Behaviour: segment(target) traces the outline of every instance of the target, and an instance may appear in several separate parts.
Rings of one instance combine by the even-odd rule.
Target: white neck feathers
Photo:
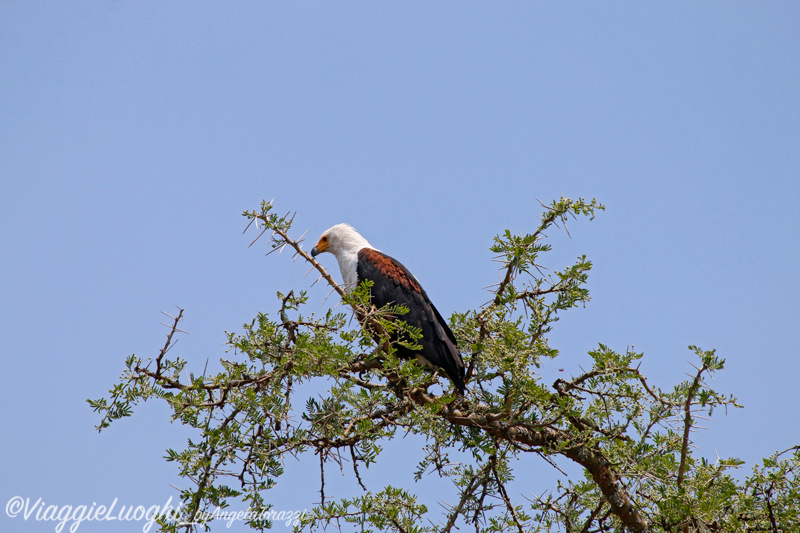
[[[356,270],[358,258],[357,253],[364,248],[373,248],[366,239],[357,232],[352,226],[343,223],[334,226],[323,233],[323,237],[327,236],[328,240],[328,245],[326,251],[330,252],[335,255],[339,264],[340,270],[346,290],[349,291],[357,285],[357,274]]]

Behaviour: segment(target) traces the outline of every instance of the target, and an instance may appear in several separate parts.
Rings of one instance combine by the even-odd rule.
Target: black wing
[[[398,345],[397,352],[400,357],[411,358],[419,355],[432,366],[443,369],[462,395],[464,391],[464,380],[465,366],[457,347],[457,342],[454,335],[414,276],[398,261],[374,249],[364,248],[358,252],[357,279],[359,283],[365,280],[372,280],[371,301],[376,307],[380,308],[388,304],[399,304],[409,308],[409,312],[400,318],[408,324],[421,330],[422,338],[417,341],[421,348],[418,353]]]

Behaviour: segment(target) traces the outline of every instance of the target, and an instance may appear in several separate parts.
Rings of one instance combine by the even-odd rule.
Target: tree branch
[[[441,407],[440,415],[449,422],[456,425],[481,429],[496,438],[513,443],[520,443],[557,452],[586,468],[600,489],[612,510],[628,528],[635,532],[646,532],[649,528],[648,520],[639,513],[610,463],[598,449],[594,449],[582,443],[575,443],[571,435],[565,431],[552,428],[530,429],[519,423],[513,425],[501,419],[494,419],[479,412],[486,406],[473,406],[470,412],[463,411],[452,404],[446,404]],[[436,397],[418,389],[409,391],[409,395],[418,405],[428,405],[437,401]]]
[[[692,402],[695,392],[699,386],[702,375],[708,367],[704,364],[698,371],[687,393],[686,400],[684,404],[684,429],[683,434],[679,469],[677,479],[677,485],[680,489],[683,483],[686,467],[686,463],[688,454],[689,438],[689,434],[692,424],[691,410]]]

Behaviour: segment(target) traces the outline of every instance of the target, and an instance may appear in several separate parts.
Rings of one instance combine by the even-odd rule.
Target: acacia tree
[[[322,317],[303,313],[306,292],[278,293],[276,315],[260,314],[239,333],[228,335],[234,356],[221,360],[222,370],[213,375],[188,373],[186,360],[168,355],[184,311],[176,315],[163,348],[153,358],[128,357],[123,375],[108,398],[88,401],[102,416],[98,430],[131,413],[136,402],[156,398],[168,403],[175,419],[198,432],[183,451],[167,450],[167,460],[180,464],[180,475],[191,483],[181,493],[180,516],[161,517],[162,531],[192,530],[211,526],[210,511],[240,500],[254,511],[248,523],[255,529],[269,528],[269,489],[292,480],[282,480],[284,458],[315,456],[320,468],[320,503],[301,517],[296,529],[314,531],[329,527],[363,531],[552,531],[575,532],[800,531],[799,447],[769,457],[742,482],[730,472],[742,462],[735,459],[706,460],[693,454],[690,437],[700,417],[710,417],[718,407],[738,406],[735,399],[711,389],[707,380],[725,364],[714,352],[690,346],[697,359],[690,377],[667,391],[650,384],[639,368],[640,353],[619,353],[601,344],[590,353],[593,367],[572,378],[545,384],[535,369],[559,353],[548,344],[547,335],[562,312],[589,300],[586,283],[591,264],[584,255],[567,267],[545,276],[537,264],[550,249],[545,233],[572,217],[593,217],[603,204],[562,198],[545,207],[539,226],[531,234],[497,236],[491,249],[501,263],[501,281],[484,307],[454,314],[449,320],[467,364],[467,395],[457,396],[448,381],[412,362],[398,360],[392,340],[398,328],[409,329],[395,318],[408,309],[370,307],[368,283],[347,294],[290,234],[293,217],[275,215],[271,202],[243,214],[268,238],[272,251],[288,248],[320,274],[359,320],[350,322],[349,313],[328,311]],[[406,467],[415,468],[414,481],[431,472],[454,483],[455,499],[432,514],[408,486],[366,486],[362,470],[381,460],[385,443],[408,434],[419,435],[425,444]],[[540,496],[523,496],[508,488],[513,476],[512,460],[547,463],[557,456],[576,463],[586,475],[581,479],[565,479]],[[349,464],[355,493],[345,498],[325,497],[325,466]],[[308,398],[298,392],[307,381],[323,381],[326,393]]]

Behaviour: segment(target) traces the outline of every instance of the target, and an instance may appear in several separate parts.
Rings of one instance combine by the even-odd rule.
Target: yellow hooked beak
[[[311,251],[312,258],[321,253],[325,252],[327,250],[329,243],[329,239],[327,235],[323,235],[319,240],[315,247]]]

